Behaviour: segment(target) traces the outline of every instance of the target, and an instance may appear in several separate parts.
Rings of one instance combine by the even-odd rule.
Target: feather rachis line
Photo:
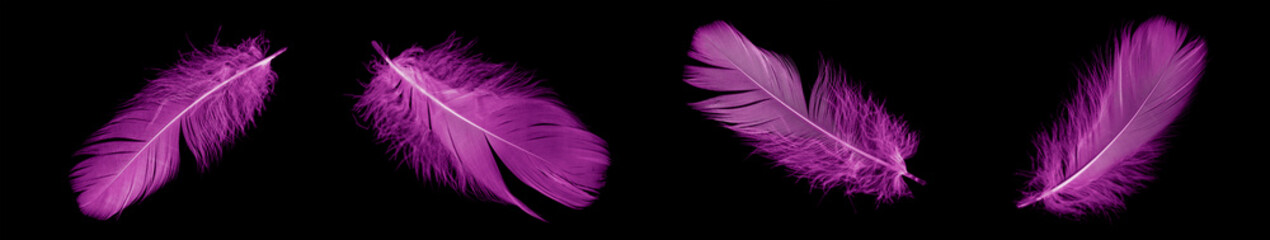
[[[1142,110],[1150,101],[1149,101],[1161,84],[1161,81],[1157,81],[1150,92],[1145,96],[1143,101],[1134,112],[1134,116],[1129,119],[1125,125],[1121,127],[1117,134],[1109,143],[1102,147],[1099,153],[1090,161],[1084,165],[1081,169],[1058,185],[1051,189],[1044,192],[1035,198],[1031,198],[1017,205],[1017,207],[1022,208],[1048,197],[1065,187],[1073,180],[1084,174],[1089,167],[1099,160],[1103,160],[1103,156],[1110,147],[1115,144],[1128,128],[1141,114]],[[1117,94],[1121,99],[1123,94]],[[1117,76],[1117,80],[1122,77]],[[1121,68],[1119,65],[1117,69]]]
[[[171,125],[181,118],[191,109],[196,106],[212,93],[217,91],[224,86],[248,72],[269,63],[273,59],[286,50],[286,48],[282,48],[277,52],[242,71],[239,72],[218,84],[200,96],[188,106],[179,113],[152,136],[119,170],[119,172],[115,173],[106,185],[112,184],[117,180],[121,172],[128,168],[154,141],[159,136],[163,134]],[[81,202],[79,206],[83,207],[87,202]],[[103,195],[96,195],[99,198]]]
[[[540,160],[546,161],[546,159],[511,142],[491,132],[479,125],[471,121],[443,103],[433,95],[429,93],[413,79],[396,66],[376,42],[372,42],[373,45],[393,70],[407,82],[411,84],[416,89],[430,99],[434,103],[466,123],[476,128],[484,133],[488,136],[507,144]]]
[[[823,134],[827,136],[851,150],[860,154],[893,170],[897,171],[903,176],[912,179],[920,184],[924,185],[926,183],[904,169],[898,169],[895,165],[882,160],[855,147],[834,135],[830,133],[801,114],[799,113],[760,84],[750,75],[744,71],[740,71],[740,66],[738,66],[733,62],[729,61],[732,65],[733,69],[736,69],[744,75],[761,90],[771,98],[777,102],[786,109],[792,112],[802,120],[810,125]],[[764,65],[768,65],[765,56],[764,59]]]

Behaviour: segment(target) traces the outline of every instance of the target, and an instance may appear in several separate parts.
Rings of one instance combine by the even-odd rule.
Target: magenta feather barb
[[[587,206],[595,199],[596,190],[603,186],[604,173],[609,163],[605,142],[590,132],[546,89],[537,87],[530,77],[502,64],[488,63],[468,53],[467,46],[452,39],[430,49],[415,47],[406,50],[393,60],[376,43],[372,44],[384,60],[375,62],[375,76],[367,85],[355,108],[369,122],[380,140],[390,144],[390,150],[426,177],[437,180],[478,198],[512,204],[536,218],[543,219],[511,194],[505,184],[499,166],[499,161],[517,178],[533,189],[566,206],[577,209]]]
[[[687,66],[686,82],[699,88],[730,93],[692,104],[694,108],[721,122],[751,142],[759,152],[788,168],[796,175],[823,189],[843,187],[847,193],[875,194],[881,202],[908,194],[904,177],[924,183],[907,171],[905,160],[914,153],[917,143],[916,135],[909,132],[902,121],[888,114],[879,103],[862,94],[861,90],[848,85],[839,70],[824,63],[811,93],[810,108],[804,98],[800,79],[796,69],[789,60],[755,46],[733,27],[723,22],[715,22],[697,30],[690,56],[711,67]]]
[[[88,139],[85,146],[74,155],[88,157],[76,165],[71,175],[73,189],[80,193],[77,199],[83,214],[99,219],[105,219],[116,215],[129,205],[153,193],[176,174],[180,160],[179,142],[182,137],[194,156],[200,170],[204,170],[220,156],[221,149],[244,131],[255,115],[262,111],[276,77],[268,65],[283,49],[267,57],[263,55],[265,40],[255,37],[233,47],[212,46],[210,50],[187,53],[181,62],[160,74],[123,106],[114,119]]]
[[[1186,30],[1163,18],[1157,17],[1142,23],[1134,32],[1125,31],[1117,43],[1113,55],[1084,78],[1076,98],[1068,104],[1066,118],[1056,124],[1052,131],[1038,137],[1035,177],[1030,183],[1026,198],[1019,202],[1018,208],[1042,202],[1046,210],[1061,215],[1078,216],[1090,213],[1108,213],[1123,207],[1122,198],[1141,188],[1145,182],[1153,178],[1150,165],[1162,150],[1162,134],[1174,119],[1183,111],[1202,72],[1206,50],[1204,42],[1200,39],[1186,40]]]

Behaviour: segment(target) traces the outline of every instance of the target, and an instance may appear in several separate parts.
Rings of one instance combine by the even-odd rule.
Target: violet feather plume
[[[570,208],[578,209],[589,205],[596,197],[596,190],[603,186],[604,173],[609,163],[605,142],[585,129],[578,119],[559,102],[548,89],[536,87],[536,82],[527,75],[504,65],[486,62],[467,52],[468,46],[452,39],[430,49],[415,47],[406,50],[395,58],[390,58],[376,43],[372,43],[384,61],[374,63],[375,77],[365,85],[366,89],[355,106],[363,118],[368,121],[380,140],[390,144],[390,150],[424,176],[449,185],[461,192],[480,198],[514,205],[535,218],[543,219],[509,192],[499,168],[500,162],[517,178],[533,189]]]
[[[888,114],[879,103],[862,94],[860,89],[848,85],[840,71],[824,62],[811,94],[810,107],[804,97],[800,79],[795,67],[788,59],[755,46],[733,27],[723,22],[716,22],[697,29],[690,56],[710,66],[687,66],[686,82],[699,88],[729,93],[690,105],[747,139],[760,153],[791,170],[794,175],[811,181],[814,186],[825,189],[843,188],[847,194],[874,194],[882,201],[908,194],[905,177],[924,183],[907,171],[905,160],[914,153],[917,143],[916,135],[908,131],[901,120]]]
[[[1183,111],[1202,72],[1206,50],[1204,42],[1198,39],[1187,40],[1185,29],[1161,17],[1156,17],[1144,22],[1132,32],[1126,31],[1120,38],[1110,59],[1084,77],[1078,95],[1067,106],[1066,118],[1057,123],[1051,132],[1043,134],[1037,139],[1038,153],[1034,178],[1030,183],[1026,198],[1018,203],[1019,208],[1042,202],[1046,210],[1061,215],[1078,216],[1089,213],[1107,213],[1123,207],[1122,198],[1143,187],[1145,182],[1153,178],[1150,165],[1163,149],[1163,134],[1174,119]]]
[[[222,148],[244,132],[255,116],[262,111],[276,77],[269,64],[283,49],[269,56],[264,55],[265,39],[253,38],[231,47],[213,45],[210,50],[187,53],[177,65],[162,72],[124,105],[113,119],[89,138],[84,147],[74,154],[87,157],[75,166],[71,174],[73,189],[80,193],[77,199],[83,214],[99,219],[105,219],[117,214],[129,205],[153,193],[176,175],[180,160],[179,139],[184,138],[186,145],[193,154],[200,170],[206,170],[212,162],[219,158]]]

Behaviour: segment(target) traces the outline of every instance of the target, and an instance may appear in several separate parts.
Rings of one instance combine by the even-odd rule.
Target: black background
[[[752,8],[685,6],[501,6],[382,5],[370,6],[242,6],[212,10],[189,6],[5,7],[3,25],[3,99],[2,232],[29,231],[82,234],[81,230],[158,229],[189,233],[261,230],[287,232],[382,229],[391,234],[420,235],[460,231],[478,234],[515,234],[498,230],[505,227],[577,230],[624,230],[656,235],[664,229],[822,233],[845,237],[861,233],[907,236],[963,229],[973,233],[1050,233],[1056,230],[1123,230],[1127,232],[1227,229],[1260,222],[1258,193],[1245,182],[1258,174],[1243,140],[1265,104],[1244,93],[1265,78],[1248,74],[1266,65],[1249,62],[1264,26],[1253,28],[1244,6],[1141,5],[1133,6],[1004,6],[996,5],[828,6],[808,5]],[[369,42],[380,41],[392,55],[414,44],[431,47],[453,34],[476,42],[474,50],[492,61],[513,63],[538,75],[593,132],[609,142],[612,164],[599,198],[589,209],[570,210],[517,183],[509,183],[514,193],[551,222],[543,223],[510,206],[465,198],[446,187],[422,181],[386,154],[368,130],[360,128],[351,109],[375,52]],[[758,46],[791,57],[798,66],[808,92],[821,54],[844,67],[853,82],[886,101],[888,111],[901,115],[921,137],[917,153],[907,163],[911,172],[929,182],[923,186],[910,184],[914,196],[878,206],[870,196],[844,196],[840,190],[818,191],[757,155],[725,129],[684,105],[715,95],[683,83],[682,75],[695,28],[716,20],[729,21]],[[1187,113],[1174,123],[1168,150],[1159,159],[1157,180],[1125,200],[1127,208],[1116,215],[1072,220],[1054,216],[1037,208],[1015,209],[1033,153],[1032,137],[1052,124],[1076,85],[1077,71],[1102,54],[1121,29],[1158,14],[1183,23],[1209,43],[1209,63]],[[87,137],[113,117],[115,108],[194,46],[202,49],[218,37],[224,46],[263,34],[274,49],[289,48],[272,63],[280,78],[263,114],[209,172],[199,173],[186,149],[180,173],[160,190],[106,222],[82,216],[67,177],[77,159],[70,156]]]

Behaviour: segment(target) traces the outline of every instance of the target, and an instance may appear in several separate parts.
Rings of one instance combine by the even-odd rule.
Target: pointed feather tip
[[[391,61],[391,59],[388,54],[384,51],[380,44],[376,41],[371,41],[372,46],[376,51],[379,55],[387,61]]]
[[[288,48],[286,47],[284,47],[267,57],[262,60],[262,62],[270,62],[277,57],[288,50]]]
[[[1023,208],[1033,204],[1039,200],[1040,199],[1034,196],[1030,196],[1020,201],[1016,204],[1016,208]]]
[[[544,222],[549,222],[546,220],[534,211],[529,208],[523,203],[518,200],[513,198],[512,200],[516,202],[512,204],[516,206],[525,213],[529,215],[534,218]]]
[[[911,173],[909,172],[905,172],[901,175],[911,180],[920,185],[925,186],[927,182],[917,177]]]
[[[499,203],[508,204],[516,207],[526,214],[534,218],[544,222],[548,222],[544,218],[531,209],[524,203],[514,196],[509,193],[507,195],[503,195],[495,193],[488,193],[492,195],[487,199],[494,199],[493,203]],[[473,189],[478,192],[487,191],[484,189]],[[476,197],[479,199],[480,197]]]

